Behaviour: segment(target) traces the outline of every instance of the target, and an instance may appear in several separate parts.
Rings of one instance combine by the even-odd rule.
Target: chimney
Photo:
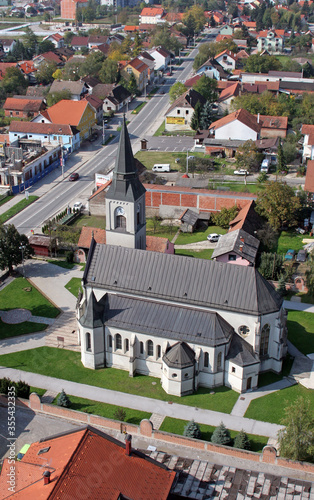
[[[43,474],[44,480],[44,485],[50,484],[51,481],[50,476],[51,475],[50,471],[46,470]]]
[[[239,249],[242,253],[243,249],[243,245],[242,243],[239,247]]]
[[[127,434],[125,439],[126,443],[125,454],[128,456],[132,455],[131,454],[131,448],[132,436],[129,434]]]
[[[261,122],[260,121],[260,113],[258,113],[257,118],[257,123]]]
[[[240,237],[240,240],[243,244],[244,242],[244,237]],[[242,246],[243,246],[243,245],[242,244]]]

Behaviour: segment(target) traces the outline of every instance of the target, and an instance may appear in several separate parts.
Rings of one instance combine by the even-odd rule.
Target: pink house
[[[221,236],[213,253],[212,258],[220,262],[240,265],[243,266],[255,266],[255,261],[260,241],[253,236],[241,229],[238,229]]]

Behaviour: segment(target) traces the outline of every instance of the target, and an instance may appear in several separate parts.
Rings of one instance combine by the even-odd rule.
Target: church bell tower
[[[119,143],[116,161],[113,173],[112,182],[106,194],[106,244],[146,250],[146,229],[145,206],[145,195],[146,191],[142,183],[140,182],[132,150],[126,123],[125,116],[124,118]]]

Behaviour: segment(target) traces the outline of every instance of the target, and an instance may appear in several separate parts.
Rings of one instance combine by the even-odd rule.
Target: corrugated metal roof
[[[218,314],[214,312],[196,310],[190,307],[185,307],[146,300],[133,298],[112,294],[107,294],[108,299],[105,317],[105,325],[119,328],[159,337],[164,337],[176,340],[210,346],[215,346],[228,343],[234,331],[232,327]]]
[[[154,298],[178,302],[184,304],[229,310],[251,314],[266,314],[279,310],[282,304],[282,299],[275,290],[253,267],[235,266],[228,266],[218,262],[175,255],[164,254],[142,250],[126,248],[117,246],[96,244],[90,251],[89,260],[84,273],[84,282],[90,286],[102,288],[111,291],[131,293],[148,299]]]
[[[252,346],[238,335],[235,333],[232,338],[228,354],[226,358],[227,359],[242,367],[245,366],[259,363],[259,361],[255,355]]]

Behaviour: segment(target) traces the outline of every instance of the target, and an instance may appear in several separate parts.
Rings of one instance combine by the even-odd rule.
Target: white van
[[[262,162],[260,171],[263,172],[268,173],[269,169],[269,159],[264,159]]]
[[[157,172],[170,172],[170,164],[155,164],[152,169],[152,171]]]

